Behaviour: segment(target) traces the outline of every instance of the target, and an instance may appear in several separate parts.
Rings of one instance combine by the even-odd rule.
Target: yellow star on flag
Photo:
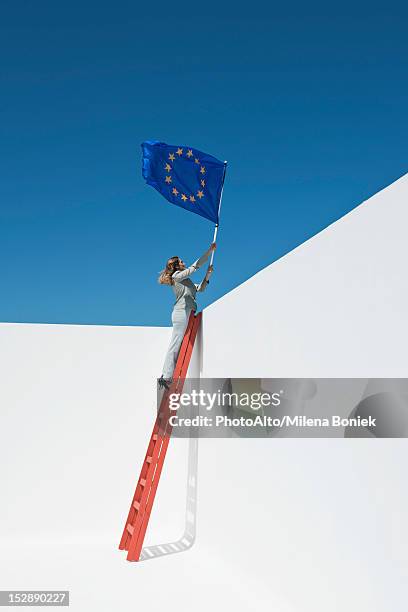
[[[194,195],[190,195],[190,201],[194,203],[195,202],[195,198]]]
[[[169,175],[165,177],[165,182],[169,184],[173,181],[172,180],[171,175],[170,177]]]
[[[188,158],[189,156],[189,158],[193,156],[193,153],[191,149],[189,151],[188,149],[187,156]]]
[[[182,148],[178,148],[176,152],[180,157],[183,153],[183,149]]]
[[[177,196],[179,192],[178,191],[175,186],[172,190],[172,193],[176,196]]]
[[[169,172],[170,172],[172,168],[169,163],[166,163],[165,168],[166,171]]]
[[[172,153],[169,154],[169,159],[172,161],[176,160],[175,159],[175,155]]]
[[[200,189],[197,193],[197,196],[201,199],[204,195],[203,191],[201,190]]]
[[[198,158],[195,158],[195,163],[198,164],[200,163]]]
[[[201,166],[200,171],[200,173],[205,174],[205,167],[203,166]]]
[[[203,178],[200,182],[202,187],[205,187],[205,181]]]
[[[181,197],[182,200],[185,201],[187,200],[187,198],[185,194],[182,194]]]

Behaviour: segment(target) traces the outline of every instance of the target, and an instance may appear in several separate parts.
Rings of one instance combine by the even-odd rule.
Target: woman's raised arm
[[[216,248],[216,244],[212,243],[208,250],[198,259],[192,264],[188,267],[186,269],[177,271],[172,274],[172,279],[179,281],[184,279],[188,277],[203,265],[208,259],[212,251]]]

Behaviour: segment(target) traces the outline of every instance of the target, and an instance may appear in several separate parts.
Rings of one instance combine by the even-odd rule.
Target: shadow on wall
[[[408,379],[373,379],[369,380],[364,394],[364,398],[352,411],[349,416],[353,418],[359,417],[364,418],[373,417],[376,421],[376,427],[346,427],[344,434],[344,438],[361,437],[375,437],[379,438],[408,437]]]
[[[193,546],[196,536],[197,499],[198,461],[198,438],[190,438],[189,443],[186,503],[185,522],[185,532],[178,541],[144,547],[141,552],[140,561],[144,561],[164,556],[185,552]]]

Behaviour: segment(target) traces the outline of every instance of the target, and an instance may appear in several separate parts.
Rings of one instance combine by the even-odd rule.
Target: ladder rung
[[[134,531],[134,527],[129,523],[127,525],[127,530],[130,534],[131,535],[132,535]]]
[[[152,461],[152,456],[148,456],[146,459],[146,463],[149,463],[149,465]]]
[[[140,479],[140,485],[143,487],[145,487],[146,483],[146,480],[144,479]]]
[[[158,437],[157,433],[156,435],[155,433],[152,438],[153,438],[153,441],[157,441]]]
[[[133,504],[134,509],[138,511],[140,507],[140,502],[136,501],[134,501]]]

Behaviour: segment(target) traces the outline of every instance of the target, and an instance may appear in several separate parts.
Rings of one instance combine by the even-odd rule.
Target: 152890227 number
[[[0,606],[27,606],[31,605],[36,606],[69,606],[69,591],[0,591]]]

